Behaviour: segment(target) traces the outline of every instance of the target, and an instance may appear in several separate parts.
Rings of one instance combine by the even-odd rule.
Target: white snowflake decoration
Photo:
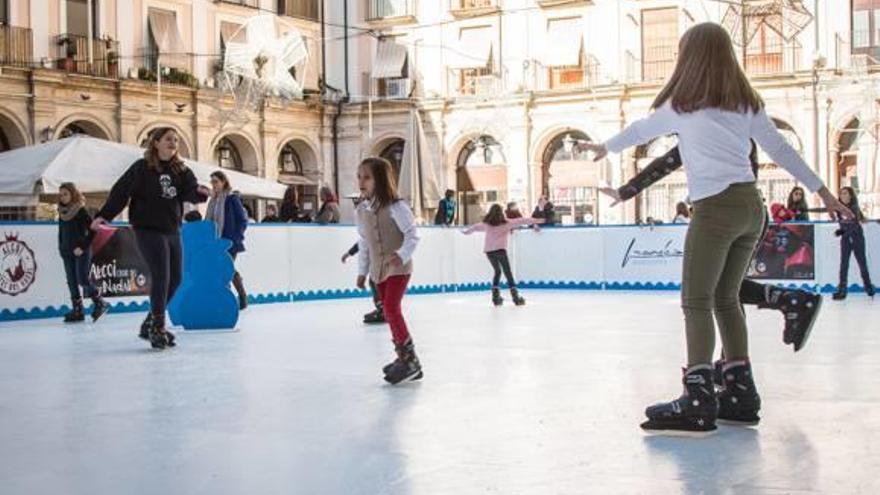
[[[308,60],[309,55],[304,37],[296,28],[290,28],[283,34],[279,34],[274,15],[258,15],[250,18],[226,44],[222,68],[214,77],[219,91],[219,98],[216,106],[221,127],[231,120],[242,124],[248,121],[248,112],[260,110],[267,98],[276,97],[283,103],[302,98],[304,88],[291,71]],[[226,93],[232,95],[235,107],[230,109],[224,101]],[[245,43],[232,40],[246,39]],[[301,81],[303,75],[297,74]]]

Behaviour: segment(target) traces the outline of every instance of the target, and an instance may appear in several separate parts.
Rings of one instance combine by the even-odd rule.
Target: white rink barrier
[[[539,231],[521,230],[513,235],[510,248],[514,271],[522,288],[538,289],[633,290],[674,290],[679,288],[683,247],[686,228],[681,225],[664,225],[652,227],[627,226],[546,228]],[[357,241],[354,226],[328,226],[263,224],[249,226],[246,241],[247,251],[239,256],[237,266],[247,286],[252,304],[304,300],[363,297],[368,294],[355,288],[357,259],[341,264],[341,255]],[[0,321],[59,316],[67,311],[69,304],[62,261],[57,252],[57,224],[28,221],[0,224]],[[482,252],[483,234],[462,235],[459,228],[424,227],[420,229],[421,242],[416,252],[410,292],[416,294],[488,289],[492,270]],[[815,223],[815,275],[812,279],[779,281],[786,285],[801,286],[825,292],[836,288],[839,263],[839,239],[833,235],[837,224]],[[865,225],[870,271],[880,279],[880,256],[874,255],[880,245],[880,225],[873,222]],[[115,312],[143,310],[147,308],[146,297],[111,298]],[[852,260],[850,271],[851,290],[861,290],[856,263]]]

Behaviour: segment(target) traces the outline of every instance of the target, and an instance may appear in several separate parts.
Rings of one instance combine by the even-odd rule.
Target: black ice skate
[[[718,404],[712,379],[713,371],[711,365],[703,365],[684,373],[683,381],[684,391],[679,398],[669,402],[656,404],[645,409],[648,420],[640,425],[646,433],[665,435],[702,437],[710,434],[717,430],[716,421],[718,410]]]
[[[501,296],[500,293],[500,289],[497,287],[493,287],[492,290],[492,300],[493,304],[497,307],[503,305],[504,300]]]
[[[148,341],[150,340],[149,332],[152,325],[152,314],[149,312],[144,321],[142,322],[138,336],[140,339]]]
[[[94,322],[98,321],[101,317],[109,311],[110,305],[99,295],[97,295],[92,297],[93,306],[91,314],[92,321]]]
[[[81,299],[76,300],[72,301],[72,310],[65,314],[63,319],[64,323],[76,323],[81,322],[85,320],[84,310],[83,307],[83,303]]]
[[[770,291],[769,302],[757,305],[761,308],[777,309],[783,313],[785,318],[785,326],[783,338],[785,344],[792,344],[795,352],[801,350],[806,344],[821,307],[823,299],[821,295],[801,290],[791,290],[775,288]]]
[[[517,306],[521,306],[525,305],[526,302],[524,298],[519,294],[517,288],[513,286],[510,290],[512,299],[515,305]]]
[[[385,375],[384,379],[389,383],[393,385],[421,379],[423,376],[422,369],[419,360],[414,351],[414,346],[411,339],[404,344],[396,346],[397,359],[389,365],[383,368]]]
[[[158,350],[165,349],[168,345],[168,335],[165,329],[164,315],[160,316],[154,315],[151,319],[151,323],[149,331],[149,339],[152,348]]]
[[[847,297],[847,288],[844,286],[839,286],[836,292],[832,295],[832,299],[836,301],[841,301],[846,299]]]
[[[872,298],[875,296],[876,290],[874,285],[870,283],[867,283],[865,287],[865,291],[867,296]]]
[[[746,426],[758,425],[760,418],[758,414],[761,407],[761,400],[754,383],[751,367],[749,363],[745,363],[726,367],[723,372],[723,387],[718,394],[719,409],[717,421],[730,424]]]
[[[364,315],[363,320],[364,324],[381,324],[386,322],[383,311],[381,307],[378,307],[373,311]]]

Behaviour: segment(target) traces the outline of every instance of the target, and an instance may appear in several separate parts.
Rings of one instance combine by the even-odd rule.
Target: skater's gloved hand
[[[341,261],[343,264],[346,263],[349,257],[349,255],[350,254],[346,253],[342,256]]]
[[[77,247],[75,248],[74,248],[73,252],[76,257],[82,256],[83,252],[83,251],[81,248]]]
[[[617,189],[610,187],[603,187],[598,190],[607,196],[611,197],[614,200],[611,205],[613,207],[617,205],[623,201]]]
[[[390,261],[391,265],[395,267],[399,267],[403,265],[403,262],[400,256],[396,253],[395,253],[391,255]]]
[[[829,188],[823,186],[818,192],[819,195],[825,205],[830,216],[834,219],[853,220],[854,216],[851,210],[841,203],[828,189]]]
[[[100,217],[95,217],[90,226],[91,230],[96,231],[102,226],[106,224],[107,224],[107,222],[104,218]]]
[[[838,229],[834,231],[834,235],[838,237],[842,236],[844,232],[844,230],[842,229]]]
[[[357,276],[356,286],[360,289],[362,289],[362,290],[366,288],[366,276],[362,275]]]
[[[212,195],[212,190],[206,186],[200,185],[197,187],[197,191],[198,195],[206,199],[211,197]]]

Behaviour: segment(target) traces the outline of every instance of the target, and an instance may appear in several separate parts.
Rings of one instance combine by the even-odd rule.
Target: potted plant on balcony
[[[61,52],[64,58],[60,58],[58,61],[59,65],[59,69],[70,72],[76,70],[75,61],[75,57],[77,53],[76,43],[69,35],[64,35],[59,38],[57,43],[61,48]]]

